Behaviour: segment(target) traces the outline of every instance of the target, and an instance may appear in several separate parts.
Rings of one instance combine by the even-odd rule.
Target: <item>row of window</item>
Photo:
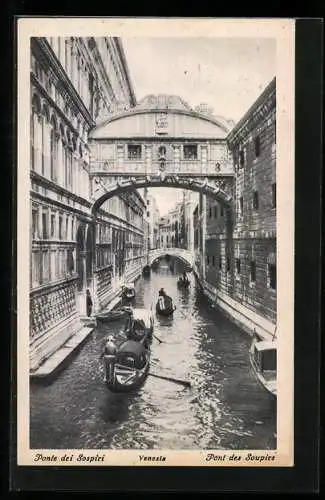
[[[211,217],[217,218],[218,216],[218,205],[213,206],[215,207],[209,207],[209,218],[213,218]],[[224,209],[222,205],[220,207],[220,217],[223,217],[224,215]]]
[[[127,147],[127,160],[133,160],[138,161],[143,159],[144,155],[143,154],[143,148],[141,144],[128,144]],[[198,160],[198,145],[183,145],[183,160]],[[162,159],[165,158],[166,152],[166,146],[160,146],[158,150],[158,159]]]
[[[32,250],[31,274],[32,286],[34,288],[41,285],[49,283],[49,282],[68,278],[72,276],[75,270],[75,250],[71,248],[61,248],[57,249],[46,249]]]
[[[120,197],[119,196],[115,196],[107,200],[102,204],[101,209],[105,211],[110,214],[113,214],[119,217],[137,227],[142,229],[143,221],[143,216],[137,212]]]
[[[276,290],[276,264],[267,263],[267,287]],[[249,280],[252,285],[256,282],[256,260],[250,260],[249,271]],[[235,273],[236,277],[241,277],[241,259],[237,258],[235,260]],[[215,268],[217,264],[217,259],[214,255],[212,256],[207,255],[206,259],[207,265],[210,265]],[[225,271],[228,273],[231,269],[230,258],[226,256],[226,262]],[[218,266],[219,270],[222,270],[222,258],[223,257],[219,256],[218,261]]]
[[[252,194],[253,194],[252,199],[252,208],[254,211],[258,211],[260,206],[259,199],[259,193],[256,189]],[[271,188],[271,208],[276,208],[276,183],[272,183]],[[240,216],[242,216],[244,212],[244,201],[243,196],[240,196],[238,202],[238,212]]]
[[[245,167],[247,164],[247,157],[249,151],[250,153],[250,148],[252,148],[253,156],[254,154],[254,159],[257,159],[261,154],[263,150],[263,143],[260,135],[256,135],[254,139],[252,146],[246,145],[241,147],[238,152],[237,155],[237,159],[235,156],[235,164],[236,162],[240,169],[241,168]],[[274,145],[276,140],[275,130],[274,133]]]
[[[33,107],[31,123],[31,169],[71,191],[83,197],[89,197],[89,192],[90,186],[86,163],[82,158],[77,158],[74,153],[72,143],[69,143],[64,135],[57,133],[54,120],[49,121],[49,117],[41,114]]]
[[[41,209],[34,207],[32,210],[32,239],[37,240],[37,239],[46,240],[51,239],[56,240],[75,241],[75,221],[73,216],[65,215],[62,213],[58,213],[55,211],[49,211],[47,208]]]
[[[96,253],[96,262],[97,268],[100,268],[112,265],[117,264],[116,256],[118,252],[115,248],[114,252],[111,244],[104,247],[97,248]],[[124,248],[119,250],[119,252],[122,252],[123,260],[128,260],[139,257],[143,252],[143,245],[135,245],[135,244],[131,247],[125,246]]]
[[[81,97],[84,103],[92,116],[96,116],[98,103],[95,99],[94,91],[96,86],[94,76],[87,64],[83,63],[81,55],[78,49],[70,39],[58,37],[53,37],[48,39],[51,46],[60,61],[73,85]]]

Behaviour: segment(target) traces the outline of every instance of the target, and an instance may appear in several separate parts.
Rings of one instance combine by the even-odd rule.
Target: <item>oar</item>
[[[181,312],[181,314],[185,317],[183,318],[188,319],[188,316],[186,315],[185,314],[181,309],[176,309]]]
[[[153,372],[149,372],[149,375],[153,377],[165,380],[179,384],[189,388],[191,387],[191,383],[188,381],[178,379],[170,377],[168,377],[152,373]]]
[[[165,342],[158,337],[154,334],[152,334],[155,339],[159,341],[159,343],[167,343]]]

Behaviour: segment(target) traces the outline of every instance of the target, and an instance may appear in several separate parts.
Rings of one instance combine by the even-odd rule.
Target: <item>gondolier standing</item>
[[[115,343],[114,342],[114,338],[111,334],[109,336],[106,343],[101,357],[104,356],[104,361],[106,357],[115,357],[117,352],[117,347]],[[105,362],[105,369],[104,382],[106,383],[108,379],[108,378],[112,377],[113,373],[108,373],[109,369],[109,364]]]

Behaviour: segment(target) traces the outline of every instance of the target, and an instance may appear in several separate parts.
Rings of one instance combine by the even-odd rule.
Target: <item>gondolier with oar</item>
[[[114,337],[111,335],[109,335],[105,344],[104,349],[102,353],[101,358],[104,357],[105,365],[105,369],[104,382],[106,383],[108,379],[108,377],[112,377],[112,373],[108,373],[109,368],[109,364],[107,363],[108,359],[113,358],[115,359],[117,351],[117,347],[114,341]]]

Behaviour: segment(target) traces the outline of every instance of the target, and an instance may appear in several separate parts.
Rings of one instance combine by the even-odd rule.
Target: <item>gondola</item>
[[[146,265],[143,269],[143,276],[147,277],[150,276],[151,272],[151,269],[149,265]]]
[[[267,341],[259,340],[254,336],[251,346],[249,355],[251,366],[256,377],[263,386],[273,397],[277,398],[277,348],[276,341]]]
[[[135,291],[135,287],[134,283],[126,283],[126,284],[123,289],[122,293],[122,297],[126,300],[132,300],[134,299],[136,294]]]
[[[96,315],[96,319],[102,322],[109,322],[116,321],[122,318],[126,315],[126,311],[122,309],[116,309],[118,310],[103,311],[97,314]]]
[[[156,304],[156,313],[162,316],[172,316],[177,306],[173,306],[172,300],[169,296],[164,296],[166,297],[160,296]]]
[[[104,354],[105,378],[106,385],[111,392],[129,392],[138,389],[145,381],[149,371],[150,364],[151,346],[153,327],[153,317],[151,311],[144,309],[134,309],[125,326],[125,332],[129,338],[118,347],[112,343],[110,345],[110,350]]]
[[[186,278],[185,280],[183,277],[179,277],[178,281],[177,282],[177,286],[181,288],[188,288],[190,284],[190,281]]]

